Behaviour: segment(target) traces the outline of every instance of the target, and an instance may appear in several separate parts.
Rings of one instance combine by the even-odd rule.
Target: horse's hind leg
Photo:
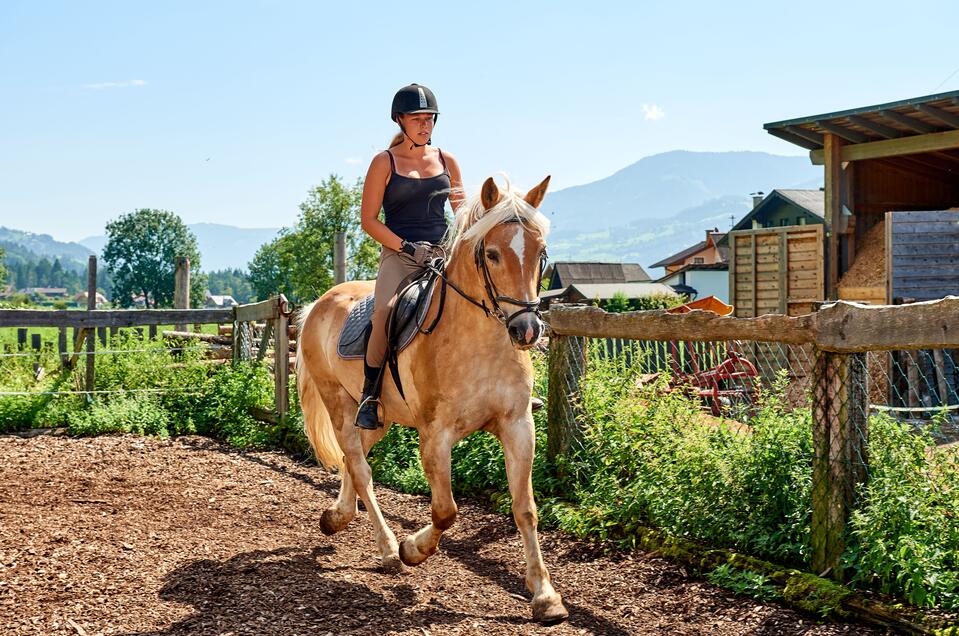
[[[527,568],[526,586],[533,593],[532,608],[534,620],[547,624],[563,621],[569,616],[560,596],[554,589],[540,550],[537,533],[538,516],[534,500],[531,478],[535,442],[532,418],[528,416],[502,428],[497,433],[504,447],[505,462],[512,501],[512,511],[523,541]]]
[[[381,554],[383,569],[388,572],[396,572],[403,568],[399,557],[399,547],[395,536],[387,524],[377,503],[373,489],[371,469],[366,459],[366,451],[375,441],[375,436],[369,436],[369,447],[364,443],[353,423],[357,405],[345,390],[340,390],[335,401],[335,407],[331,409],[331,415],[338,443],[344,455],[345,462],[344,487],[348,473],[350,485],[364,502],[374,529],[376,542]]]
[[[320,521],[320,528],[324,534],[331,535],[345,528],[355,516],[357,508],[356,504],[357,493],[348,470],[342,470],[339,495],[335,503],[323,512]],[[361,430],[361,440],[364,456],[369,452],[370,448],[386,434],[386,428],[381,428],[374,430]]]
[[[432,512],[432,522],[405,539],[400,546],[400,556],[403,562],[411,566],[418,565],[436,552],[442,533],[454,524],[457,513],[457,508],[451,492],[451,451],[453,440],[447,431],[431,432],[420,430],[420,448],[424,471],[429,482],[432,496],[431,508]]]

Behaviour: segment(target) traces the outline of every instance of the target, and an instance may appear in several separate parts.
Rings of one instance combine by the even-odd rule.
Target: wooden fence
[[[202,335],[185,332],[186,325],[221,324],[232,324],[232,359],[237,360],[255,358],[263,360],[272,338],[274,351],[275,417],[279,420],[289,415],[290,336],[289,331],[290,307],[285,297],[281,295],[258,303],[218,309],[95,310],[58,310],[0,309],[0,327],[20,328],[17,338],[26,341],[26,327],[59,328],[58,349],[62,366],[73,368],[79,355],[86,355],[85,391],[90,392],[94,390],[95,368],[93,362],[98,340],[105,344],[107,328],[114,334],[121,328],[148,329],[148,338],[157,337],[157,328],[162,325],[175,325],[180,329],[164,334],[179,339],[203,339]],[[39,334],[34,334],[34,349],[40,349]],[[69,344],[68,329],[73,329],[72,344]],[[264,323],[261,328],[254,328],[255,323]]]
[[[817,313],[798,316],[766,315],[753,318],[723,317],[699,310],[678,315],[663,310],[609,314],[595,307],[558,305],[551,307],[547,317],[552,333],[549,351],[548,452],[553,456],[568,452],[582,434],[573,412],[563,406],[575,401],[580,371],[585,368],[584,338],[607,338],[652,341],[748,341],[812,346],[815,355],[812,367],[813,419],[813,475],[812,566],[817,573],[827,572],[839,580],[843,576],[840,558],[844,549],[845,532],[856,489],[867,478],[864,470],[868,432],[868,390],[862,374],[866,366],[864,351],[881,351],[959,348],[959,297],[950,297],[940,300],[897,306],[866,306],[843,302],[827,305]]]

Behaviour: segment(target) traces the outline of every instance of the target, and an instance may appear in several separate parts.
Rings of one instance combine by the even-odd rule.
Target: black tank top
[[[439,243],[448,229],[444,211],[451,183],[449,172],[441,150],[438,155],[445,169],[440,175],[426,178],[416,178],[399,175],[396,171],[395,159],[388,149],[392,173],[384,193],[383,204],[385,215],[385,225],[402,239],[412,242],[421,241]]]

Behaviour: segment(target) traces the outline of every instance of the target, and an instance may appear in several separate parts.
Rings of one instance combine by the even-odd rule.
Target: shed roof
[[[651,280],[649,276],[638,263],[617,263],[570,261],[560,261],[553,264],[553,269],[559,276],[563,284],[567,286],[574,283],[633,282],[641,282]]]
[[[937,132],[959,130],[959,90],[887,103],[768,123],[763,127],[771,134],[809,150],[818,150],[824,147],[824,133],[832,133],[849,143],[857,144]]]

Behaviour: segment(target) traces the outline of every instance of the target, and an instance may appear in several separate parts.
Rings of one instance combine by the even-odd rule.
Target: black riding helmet
[[[407,133],[398,119],[398,114],[407,114],[430,113],[434,114],[434,124],[438,118],[439,111],[435,96],[429,88],[414,83],[400,89],[394,96],[391,109],[391,119],[399,124],[404,135],[410,140],[414,147],[420,147],[431,144],[431,139],[425,144],[416,143]]]
[[[398,114],[433,113],[435,121],[439,113],[437,102],[433,93],[429,88],[414,83],[400,89],[393,98],[391,112],[391,119],[396,123]]]

